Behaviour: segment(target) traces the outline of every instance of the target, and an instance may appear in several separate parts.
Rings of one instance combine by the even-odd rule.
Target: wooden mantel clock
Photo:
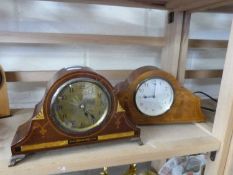
[[[183,87],[181,85],[172,75],[156,67],[150,66],[144,66],[133,71],[125,81],[119,83],[116,87],[118,96],[121,106],[125,109],[127,114],[135,124],[142,125],[157,124],[178,123],[197,122],[201,122],[205,121],[205,117],[202,112],[200,106],[200,99],[191,92]]]
[[[2,117],[6,117],[10,115],[9,100],[8,98],[7,87],[5,74],[3,69],[0,64],[0,118]]]
[[[110,83],[106,79],[89,68],[85,67],[71,67],[63,69],[56,73],[53,79],[49,82],[43,99],[35,108],[32,118],[28,121],[19,127],[12,142],[11,148],[12,156],[10,166],[14,165],[19,161],[23,159],[27,154],[44,150],[61,148],[78,145],[91,143],[95,143],[110,140],[132,138],[139,138],[140,134],[140,130],[128,118],[124,110],[120,106],[114,89]]]

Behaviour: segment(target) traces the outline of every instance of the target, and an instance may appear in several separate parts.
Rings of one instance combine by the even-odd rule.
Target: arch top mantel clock
[[[11,148],[12,156],[10,166],[14,165],[19,161],[23,159],[27,154],[45,150],[61,148],[92,143],[96,143],[110,140],[132,138],[139,138],[140,134],[140,129],[128,119],[125,112],[121,107],[119,103],[114,89],[107,79],[93,71],[92,69],[85,67],[71,67],[69,68],[65,68],[57,72],[54,77],[49,83],[44,96],[42,100],[35,108],[32,118],[28,121],[19,127],[12,142]]]
[[[170,74],[156,67],[152,66],[144,66],[133,71],[126,80],[116,85],[117,92],[118,96],[121,106],[125,109],[127,114],[135,124],[142,125],[160,124],[179,123],[197,122],[201,122],[205,121],[205,117],[201,110],[200,103],[200,99],[191,92],[185,88]]]

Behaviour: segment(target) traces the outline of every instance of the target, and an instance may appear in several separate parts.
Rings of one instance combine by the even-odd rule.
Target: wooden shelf
[[[162,47],[165,45],[165,41],[164,37],[138,36],[132,36],[108,35],[86,34],[78,34],[56,33],[48,33],[26,32],[0,32],[0,43],[8,44],[68,44],[85,43],[106,44],[114,44],[112,45],[119,44],[117,45],[121,44],[128,45],[126,44],[138,45],[156,47]]]
[[[136,7],[139,8],[148,8],[165,9],[165,5],[168,0],[116,0],[118,1],[114,0],[42,0],[45,1],[63,2],[79,3],[92,4],[108,5],[113,6]]]
[[[222,76],[223,70],[216,69],[214,70],[186,70],[185,73],[185,78],[188,79],[196,79],[211,78],[221,78]]]
[[[6,78],[7,82],[15,82],[19,81],[24,82],[46,82],[50,80],[54,75],[57,72],[55,71],[7,71],[6,74]],[[185,73],[185,78],[188,79],[194,79],[213,78],[221,78],[223,70],[219,70],[218,69],[214,70],[186,70]],[[96,70],[96,72],[97,72],[109,79],[114,80],[122,80],[128,77],[132,70]]]
[[[213,12],[228,13],[232,13],[233,8],[233,4],[232,0],[207,0],[203,1],[191,0],[161,0],[120,0],[116,1],[112,0],[42,0],[44,1],[63,2],[91,4],[117,6],[131,7],[142,8],[162,9],[166,10],[175,11],[202,11]]]
[[[6,74],[6,78],[7,82],[15,82],[19,81],[24,82],[46,82],[50,80],[52,80],[51,79],[57,71],[7,71]],[[130,74],[132,70],[96,70],[96,72],[104,76],[109,79],[114,80],[119,80],[117,81],[124,79]]]
[[[189,47],[192,48],[200,48],[198,49],[202,48],[200,49],[207,48],[227,48],[228,42],[227,40],[212,40],[196,39],[189,39]]]
[[[203,11],[205,10],[216,9],[220,7],[228,5],[232,5],[233,4],[232,0],[207,0],[203,1],[191,0],[169,0],[166,4],[166,8],[171,10],[180,11]]]
[[[166,45],[166,41],[165,37],[153,36],[141,36],[119,35],[114,35],[80,34],[75,34],[59,33],[25,32],[0,32],[0,43],[3,44],[67,44],[84,43],[107,44],[118,45],[122,44],[123,46],[128,44],[145,46],[156,47],[163,47]],[[192,48],[227,48],[228,42],[227,40],[215,40],[193,39],[189,39],[189,47]]]
[[[32,116],[32,109],[24,109],[13,111],[13,117],[2,119],[0,121],[0,132],[3,133],[0,137],[0,143],[1,147],[0,152],[0,174],[52,174],[90,169],[101,168],[105,166],[114,166],[132,163],[142,162],[154,160],[165,159],[170,157],[190,154],[203,153],[218,150],[220,147],[220,142],[212,136],[208,130],[202,128],[200,124],[183,124],[169,125],[147,126],[142,127],[142,132],[141,137],[144,143],[144,146],[139,146],[136,142],[120,141],[109,142],[85,146],[76,146],[76,147],[37,153],[27,157],[23,162],[14,167],[8,168],[8,163],[11,155],[10,148],[11,141],[18,126]]]
[[[28,32],[0,32],[0,43],[3,44],[65,44],[84,43],[107,44],[118,45],[122,44],[127,45],[127,44],[147,46],[154,47],[163,47],[166,45],[166,41],[165,37],[153,36],[141,36],[119,35],[112,35],[82,34],[78,34],[56,33],[48,33]],[[194,39],[189,39],[189,47],[192,48],[227,48],[228,42],[227,40],[216,40]]]

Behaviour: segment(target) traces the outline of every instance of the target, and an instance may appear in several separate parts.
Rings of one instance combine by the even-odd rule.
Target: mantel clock
[[[181,85],[172,75],[156,67],[150,66],[144,66],[133,71],[126,80],[116,85],[117,92],[118,96],[121,106],[125,109],[127,114],[135,124],[141,125],[154,124],[180,123],[195,122],[201,122],[205,121],[205,117],[202,112],[200,106],[200,99],[191,92],[183,87]]]
[[[26,154],[44,150],[61,148],[84,144],[95,143],[110,140],[132,138],[139,138],[140,131],[128,118],[125,112],[121,107],[116,96],[116,92],[110,83],[102,76],[98,74],[91,69],[86,67],[72,67],[63,69],[56,73],[53,79],[49,83],[43,99],[35,108],[32,118],[28,121],[19,127],[11,144],[12,157],[10,165],[14,165],[18,161],[24,158]]]

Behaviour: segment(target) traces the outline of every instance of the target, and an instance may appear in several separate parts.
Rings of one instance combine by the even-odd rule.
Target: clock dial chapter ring
[[[102,77],[98,76],[98,78],[95,73],[88,74],[82,75],[78,74],[79,76],[72,74],[68,76],[63,80],[58,80],[55,84],[55,88],[54,86],[49,89],[49,94],[45,100],[47,105],[44,108],[48,115],[50,120],[53,124],[54,128],[59,131],[59,132],[68,136],[77,137],[82,137],[95,134],[101,131],[109,120],[109,117],[115,112],[116,108],[116,101],[114,95],[112,91],[112,87],[110,83]],[[78,100],[79,104],[77,104],[69,105],[71,110],[75,110],[80,116],[82,121],[86,122],[86,126],[77,126],[77,118],[74,124],[76,128],[74,131],[72,127],[69,127],[61,124],[61,119],[54,117],[56,112],[51,112],[56,101],[56,97],[64,90],[64,88],[75,82],[86,83],[93,86],[99,90],[97,91],[101,93],[103,97],[100,98],[105,99],[105,106],[102,107],[102,111],[98,111],[100,116],[95,117],[97,111],[94,105],[99,102],[94,99],[90,99],[92,98],[82,100]],[[94,122],[90,125],[91,120]],[[70,117],[74,119],[74,116]],[[87,123],[89,119],[89,124]],[[70,125],[73,123],[71,121]],[[86,90],[89,88],[85,88]],[[94,120],[91,119],[98,119]],[[68,116],[63,116],[66,117]]]
[[[142,114],[148,117],[158,117],[170,110],[170,109],[173,104],[175,96],[175,92],[170,82],[162,78],[162,77],[153,76],[151,77],[146,79],[138,82],[137,87],[133,95],[133,101],[137,110]]]
[[[109,94],[103,85],[92,79],[86,78],[76,78],[78,79],[73,79],[66,82],[61,86],[57,90],[53,96],[50,108],[52,112],[52,117],[54,121],[58,124],[58,126],[66,132],[71,132],[75,133],[80,132],[84,132],[92,129],[100,125],[107,116],[107,112],[108,114],[111,103],[110,96]],[[59,95],[65,94],[65,96],[70,89],[73,97],[67,97],[68,102],[59,102]],[[94,88],[105,98],[102,100],[98,98],[100,97],[93,96],[89,93],[89,87]],[[97,104],[100,105],[101,102],[104,106],[99,112],[97,115],[96,112],[89,112],[92,110],[96,111],[96,108],[101,108],[100,106],[96,106],[98,101],[102,101]],[[75,86],[73,88],[77,88],[77,93],[71,90],[71,86]],[[74,101],[75,104],[69,104],[70,100]],[[64,111],[69,113],[68,114],[64,114],[63,110]],[[79,89],[81,84],[83,89]],[[63,111],[61,113],[57,110]],[[73,110],[73,112],[68,112]],[[62,122],[62,117],[64,118]],[[96,113],[94,114],[91,113]],[[62,115],[63,112],[63,116]]]

